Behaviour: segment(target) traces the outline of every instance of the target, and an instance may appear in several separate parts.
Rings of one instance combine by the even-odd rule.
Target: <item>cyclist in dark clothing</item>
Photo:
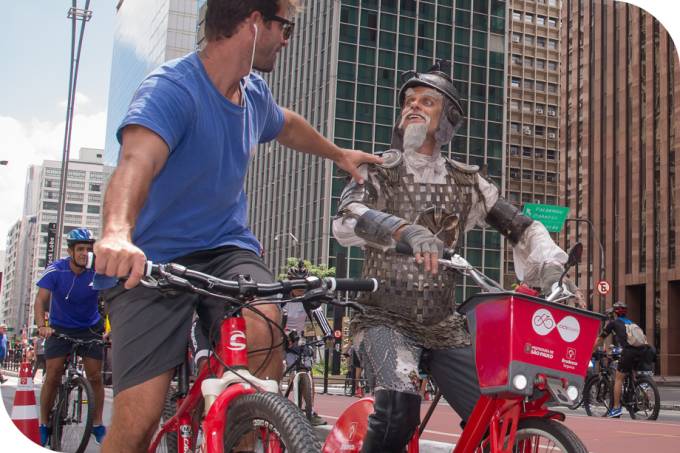
[[[618,301],[613,304],[614,319],[608,322],[598,340],[598,344],[601,344],[606,337],[613,334],[615,343],[622,348],[622,353],[618,365],[615,378],[614,389],[614,399],[612,407],[606,416],[614,418],[622,416],[621,397],[623,382],[626,374],[632,372],[634,367],[644,359],[648,346],[646,345],[636,347],[629,344],[626,325],[633,322],[626,317],[627,311],[627,307],[624,302]]]

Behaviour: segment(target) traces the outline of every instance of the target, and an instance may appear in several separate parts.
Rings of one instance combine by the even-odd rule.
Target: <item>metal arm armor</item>
[[[485,222],[496,229],[509,239],[513,246],[519,242],[525,230],[533,223],[532,219],[524,215],[513,205],[504,199],[499,198],[487,215]]]
[[[392,235],[401,226],[408,224],[404,219],[387,213],[370,209],[358,218],[354,231],[357,236],[363,239],[367,242],[386,246],[392,244]]]
[[[344,189],[340,197],[340,202],[338,208],[338,215],[342,215],[346,207],[352,203],[359,203],[367,206],[368,207],[374,207],[378,199],[378,193],[375,187],[371,183],[367,181],[363,184],[359,184],[352,180]]]

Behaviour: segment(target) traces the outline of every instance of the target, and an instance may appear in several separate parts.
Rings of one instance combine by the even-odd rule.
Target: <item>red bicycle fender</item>
[[[242,395],[256,393],[255,389],[249,385],[239,383],[230,386],[222,392],[211,406],[203,421],[204,443],[206,447],[206,453],[220,453],[224,450],[223,438],[226,424],[228,423],[227,417],[227,413],[229,406],[233,399]]]
[[[520,415],[519,419],[537,418],[541,418],[563,421],[566,419],[566,415],[561,412],[544,409],[542,410],[537,410],[529,412],[523,413]]]
[[[360,452],[367,430],[368,420],[368,416],[374,412],[372,397],[366,397],[352,404],[341,414],[328,436],[322,450],[322,453],[336,453],[341,451],[344,453],[356,453]]]

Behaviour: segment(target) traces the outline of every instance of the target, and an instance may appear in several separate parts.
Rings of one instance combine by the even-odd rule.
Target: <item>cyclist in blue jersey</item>
[[[40,426],[41,442],[44,447],[50,434],[49,416],[64,369],[66,357],[71,351],[71,343],[66,340],[52,336],[54,332],[80,339],[88,339],[101,338],[103,331],[103,323],[98,310],[98,292],[90,286],[95,272],[86,268],[88,253],[92,251],[95,238],[87,228],[78,228],[69,232],[67,239],[69,257],[58,260],[48,265],[37,284],[39,288],[35,303],[35,319],[39,329],[39,335],[46,338],[44,349],[47,372],[44,379],[40,396]],[[96,344],[78,347],[77,353],[82,357],[85,374],[94,391],[95,403],[93,434],[97,443],[101,443],[107,431],[101,422],[104,402],[104,389],[101,371],[102,367],[103,347]],[[49,307],[49,319],[45,321],[46,307]]]
[[[206,47],[166,63],[150,74],[139,86],[116,134],[121,146],[118,166],[111,177],[105,197],[103,235],[95,247],[97,272],[111,276],[130,276],[126,283],[106,291],[104,295],[115,340],[112,344],[114,403],[113,418],[103,448],[103,452],[144,452],[158,425],[166,393],[174,368],[183,361],[193,314],[197,310],[206,338],[214,321],[223,319],[223,301],[189,295],[167,296],[138,285],[147,258],[157,262],[173,261],[222,278],[234,278],[239,274],[247,274],[260,283],[274,280],[261,258],[261,245],[248,227],[245,176],[252,156],[259,144],[274,140],[292,149],[330,159],[361,181],[357,168],[363,162],[383,162],[378,158],[359,151],[342,149],[323,137],[301,116],[276,104],[264,79],[252,71],[271,72],[278,54],[287,44],[295,25],[291,17],[297,8],[297,0],[208,0],[205,21]],[[258,307],[263,317],[248,311],[243,314],[247,325],[250,368],[259,377],[282,378],[283,337],[274,335],[268,321],[280,322],[280,310],[274,306]]]

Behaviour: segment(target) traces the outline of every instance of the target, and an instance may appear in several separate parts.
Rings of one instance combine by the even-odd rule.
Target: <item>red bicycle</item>
[[[457,310],[467,315],[472,341],[481,395],[458,440],[453,452],[516,452],[559,451],[571,453],[586,453],[587,449],[576,435],[563,423],[565,415],[548,407],[548,403],[567,406],[578,398],[603,315],[557,303],[572,296],[562,283],[567,270],[580,260],[582,247],[579,243],[571,250],[565,272],[544,300],[527,288],[510,293],[457,255],[439,261],[441,266],[472,278],[485,291],[469,298]],[[339,418],[327,439],[322,452],[360,452],[367,428],[368,417],[373,411],[373,398],[365,398],[349,406]],[[407,447],[408,453],[418,453],[419,438],[436,405],[437,397]]]
[[[180,369],[178,383],[174,397],[175,409],[167,412],[148,449],[149,453],[160,451],[187,453],[198,451],[216,453],[246,450],[267,453],[319,453],[321,446],[314,434],[313,428],[303,412],[290,401],[279,394],[278,381],[258,379],[248,371],[247,338],[242,310],[262,305],[300,302],[313,306],[322,302],[358,308],[353,302],[343,302],[333,298],[334,291],[375,291],[378,281],[371,279],[344,279],[308,277],[304,279],[287,280],[271,283],[257,283],[245,276],[240,276],[238,281],[223,280],[173,263],[159,265],[148,262],[142,285],[162,291],[183,291],[223,299],[227,307],[220,329],[219,340],[207,363],[201,368],[195,381],[191,384],[188,374],[188,361]],[[98,281],[96,276],[95,285],[99,290],[110,285],[110,278],[104,276]],[[305,290],[302,296],[290,298],[290,292],[297,289]],[[261,298],[282,295],[282,299],[263,299]]]

